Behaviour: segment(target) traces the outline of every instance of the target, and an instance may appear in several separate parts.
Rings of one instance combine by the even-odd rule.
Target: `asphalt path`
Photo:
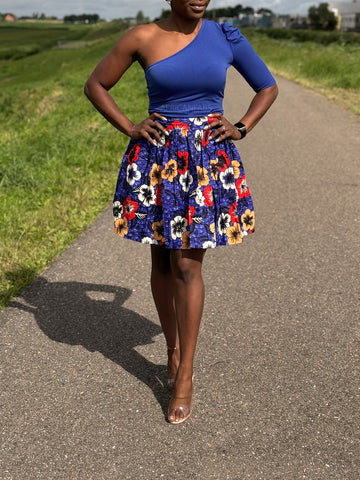
[[[164,386],[166,375],[166,349],[149,288],[149,247],[118,238],[113,232],[110,208],[47,270],[0,315],[1,345],[0,421],[1,425],[0,480],[118,480],[187,479],[246,480],[358,480],[360,476],[359,459],[359,252],[359,184],[360,120],[322,97],[279,77],[280,96],[270,112],[247,138],[238,144],[256,207],[257,231],[240,245],[207,251],[204,264],[206,301],[196,357],[194,407],[191,419],[178,427],[166,423],[165,416],[169,397]],[[238,121],[250,100],[251,90],[231,70],[224,107],[229,120]]]

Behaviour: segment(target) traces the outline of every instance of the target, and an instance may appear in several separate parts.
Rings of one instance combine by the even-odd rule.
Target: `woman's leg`
[[[152,245],[151,250],[152,269],[151,272],[151,287],[154,300],[158,313],[163,332],[165,337],[168,349],[168,387],[173,388],[178,367],[180,356],[178,336],[175,310],[174,289],[174,284],[171,272],[170,255],[170,250],[160,246]]]
[[[180,347],[180,362],[176,378],[173,396],[170,402],[168,418],[171,423],[181,422],[184,418],[189,416],[191,408],[193,365],[195,351],[203,308],[204,302],[204,285],[201,273],[202,263],[206,250],[202,249],[191,249],[187,250],[171,250],[170,255],[171,271],[173,280],[176,316]]]

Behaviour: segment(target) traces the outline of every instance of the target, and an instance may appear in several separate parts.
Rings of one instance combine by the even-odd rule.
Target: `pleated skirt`
[[[123,158],[118,177],[113,204],[115,231],[119,236],[143,243],[160,245],[170,249],[213,248],[217,246],[239,244],[248,235],[254,232],[255,220],[253,204],[241,159],[235,146],[230,139],[219,143],[209,139],[211,128],[203,130],[206,125],[211,125],[209,117],[200,117],[161,121],[169,135],[164,135],[163,144],[156,146],[144,139],[130,142]]]

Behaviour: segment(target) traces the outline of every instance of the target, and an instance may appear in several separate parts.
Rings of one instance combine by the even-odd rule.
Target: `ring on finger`
[[[223,129],[223,133],[225,133],[226,129],[224,125],[222,131]]]

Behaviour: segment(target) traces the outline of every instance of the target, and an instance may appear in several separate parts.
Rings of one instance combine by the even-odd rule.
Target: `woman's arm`
[[[254,97],[246,113],[239,122],[243,123],[246,127],[247,133],[252,130],[264,115],[273,103],[277,97],[278,93],[278,88],[276,83],[274,85],[259,91]]]
[[[136,126],[127,116],[123,114],[115,102],[109,91],[121,78],[126,71],[137,58],[137,53],[141,44],[146,38],[146,31],[142,25],[134,28],[121,37],[109,54],[104,57],[96,67],[85,84],[84,93],[102,115],[116,128],[123,133],[134,139],[144,138],[153,143],[154,139],[161,143],[161,138],[159,132],[165,132],[164,127],[155,121],[157,118],[162,119],[161,115],[155,113]]]
[[[253,129],[274,102],[278,94],[278,88],[276,84],[262,90],[255,94],[245,115],[239,121],[245,125],[247,133]],[[211,133],[211,139],[216,138],[218,142],[224,140],[229,137],[233,140],[240,140],[242,136],[237,127],[229,122],[224,116],[219,113],[214,113],[209,116],[216,118],[211,124],[211,128],[220,127]]]

